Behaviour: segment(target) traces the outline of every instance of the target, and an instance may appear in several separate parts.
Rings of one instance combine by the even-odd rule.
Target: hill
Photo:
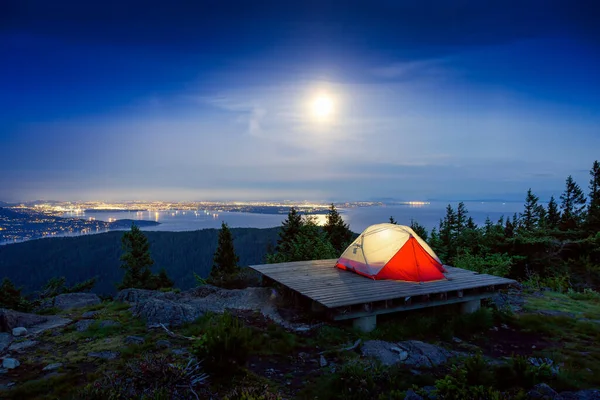
[[[68,283],[85,280],[95,276],[99,279],[93,291],[103,294],[115,293],[115,283],[121,281],[123,275],[119,259],[122,253],[120,240],[123,232],[109,232],[100,234],[75,237],[54,238],[34,240],[0,247],[0,277],[9,277],[17,286],[23,286],[26,293],[37,290],[52,277],[65,276]],[[212,258],[217,246],[218,229],[207,229],[189,232],[145,232],[149,240],[151,254],[155,262],[152,270],[156,271],[164,267],[178,288],[186,289],[195,285],[193,273],[206,277],[210,271],[212,264]],[[263,262],[268,246],[276,243],[279,228],[262,229],[248,228],[233,228],[232,232],[236,251],[240,258],[240,265],[254,264]]]

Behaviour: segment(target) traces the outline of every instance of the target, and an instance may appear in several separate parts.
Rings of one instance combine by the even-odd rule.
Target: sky
[[[88,1],[4,0],[0,6],[0,201],[43,200],[368,200],[386,198],[401,200],[523,199],[529,187],[544,200],[559,195],[569,174],[586,189],[589,169],[600,153],[600,16],[592,1],[468,1],[225,1]],[[319,109],[319,98],[329,108]]]

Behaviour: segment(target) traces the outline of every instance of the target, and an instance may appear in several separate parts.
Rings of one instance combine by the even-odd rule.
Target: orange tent
[[[336,264],[338,268],[355,272],[373,279],[385,279],[420,282],[431,281],[445,279],[443,273],[446,272],[440,260],[426,242],[421,239],[410,227],[406,226],[385,223],[370,226],[346,249]]]

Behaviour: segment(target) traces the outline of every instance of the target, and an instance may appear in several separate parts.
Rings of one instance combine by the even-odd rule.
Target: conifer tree
[[[349,245],[352,237],[352,233],[349,229],[349,225],[345,224],[341,216],[332,202],[326,218],[326,223],[323,228],[329,240],[336,252],[341,254],[345,248]]]
[[[449,203],[446,209],[446,214],[443,220],[440,221],[439,234],[439,240],[442,254],[447,261],[445,262],[452,262],[453,258],[456,254],[454,241],[456,237],[457,216],[456,213]]]
[[[559,226],[561,218],[561,215],[559,210],[558,205],[553,195],[551,197],[547,207],[546,220],[546,225],[548,229],[557,229]]]
[[[589,195],[589,203],[586,221],[587,228],[591,233],[600,232],[600,163],[596,160],[593,165],[592,169],[590,170]]]
[[[577,183],[573,180],[572,176],[569,175],[566,181],[565,191],[560,195],[562,212],[561,219],[561,228],[564,230],[576,229],[580,224],[584,216],[584,209],[586,200],[583,192]]]
[[[17,311],[27,312],[31,310],[32,306],[31,302],[30,302],[23,297],[21,293],[22,289],[15,286],[11,280],[7,277],[5,277],[0,285],[0,308],[5,308]]]
[[[533,193],[530,187],[527,193],[525,202],[524,207],[524,211],[521,215],[521,219],[522,227],[525,231],[530,232],[534,231],[538,227],[539,221],[539,212],[538,205],[539,198],[533,194]]]
[[[477,229],[477,225],[476,224],[471,216],[469,216],[468,220],[467,218],[466,228],[471,230],[475,230]]]
[[[303,224],[302,217],[298,212],[295,207],[291,207],[289,211],[286,220],[282,221],[282,226],[279,232],[279,238],[275,249],[276,253],[285,253],[291,251],[291,244],[297,235],[298,235]]]
[[[155,279],[156,281],[156,285],[155,285],[157,289],[166,288],[172,288],[174,285],[174,281],[170,279],[165,269],[163,267],[159,272]]]
[[[123,261],[121,268],[125,270],[125,274],[122,283],[118,285],[119,289],[132,288],[146,288],[151,285],[152,275],[150,268],[154,263],[150,255],[149,248],[149,244],[147,238],[135,224],[132,224],[131,230],[124,233],[121,240],[122,244],[122,248],[124,252],[120,259]]]
[[[428,239],[428,233],[426,228],[418,222],[412,219],[411,220],[410,228],[421,238],[425,241],[429,240]]]
[[[393,216],[390,216],[389,221],[389,223],[397,225],[398,224],[396,220],[395,220]]]
[[[461,235],[459,234],[465,229],[467,221],[467,216],[468,212],[465,206],[464,202],[459,202],[456,213],[456,216],[455,227],[457,235]]]
[[[217,249],[214,254],[213,265],[210,274],[210,280],[214,283],[220,284],[226,279],[236,274],[239,270],[238,264],[239,258],[235,252],[232,235],[228,225],[223,221],[219,232]]]

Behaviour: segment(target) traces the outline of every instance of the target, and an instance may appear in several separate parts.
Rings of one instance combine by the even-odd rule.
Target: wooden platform
[[[383,280],[373,280],[348,271],[344,271],[334,267],[336,259],[259,265],[249,266],[268,278],[317,303],[325,309],[331,318],[337,320],[358,318],[412,309],[436,306],[447,304],[477,301],[483,298],[490,297],[498,290],[516,282],[512,280],[448,266],[445,280],[423,283]]]

